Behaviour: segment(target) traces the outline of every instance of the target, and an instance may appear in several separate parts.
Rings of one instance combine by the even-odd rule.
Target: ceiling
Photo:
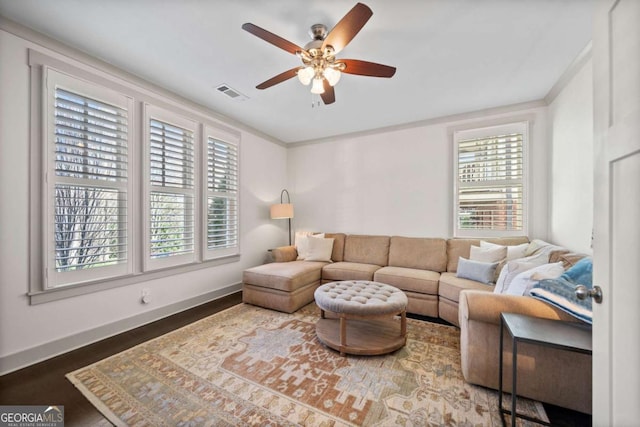
[[[307,33],[311,24],[322,23],[331,29],[355,4],[357,0],[271,0],[0,0],[0,14],[170,90],[285,143],[299,142],[421,121],[434,118],[542,99],[591,39],[592,0],[362,0],[374,11],[371,19],[338,57],[364,60],[395,66],[398,70],[392,79],[344,75],[335,88],[336,100],[334,104],[312,108],[312,94],[294,78],[265,90],[254,89],[257,84],[299,64],[298,58],[242,30],[241,25],[248,21],[303,47],[310,39]],[[243,101],[232,100],[215,89],[223,82],[249,98]]]

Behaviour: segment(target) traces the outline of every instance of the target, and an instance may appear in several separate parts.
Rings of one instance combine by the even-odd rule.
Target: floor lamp
[[[280,204],[271,205],[270,209],[270,213],[271,219],[288,219],[289,237],[289,245],[293,244],[291,243],[291,220],[294,216],[294,210],[293,206],[290,201],[290,197],[288,192],[285,188],[281,193],[281,197]],[[283,198],[286,192],[287,199],[287,203],[284,203]]]

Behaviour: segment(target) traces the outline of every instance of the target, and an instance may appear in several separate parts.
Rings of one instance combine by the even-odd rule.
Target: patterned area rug
[[[241,304],[69,374],[67,378],[115,425],[140,426],[218,426],[235,425],[268,426],[501,426],[497,402],[497,392],[465,383],[460,369],[459,330],[454,327],[407,319],[408,338],[406,347],[385,356],[342,356],[318,342],[315,333],[315,323],[319,316],[318,308],[312,304],[291,315]],[[519,409],[532,416],[546,418],[542,404],[520,398]]]

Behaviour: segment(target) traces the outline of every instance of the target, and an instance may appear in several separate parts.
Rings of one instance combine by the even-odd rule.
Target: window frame
[[[145,103],[143,107],[143,161],[144,165],[142,178],[144,191],[143,198],[143,213],[144,223],[142,236],[143,254],[143,271],[149,271],[193,263],[198,261],[199,257],[197,238],[201,234],[198,225],[200,216],[201,204],[198,194],[199,187],[198,182],[201,174],[197,155],[201,138],[200,125],[195,121],[154,105]],[[192,189],[169,187],[160,187],[151,183],[151,175],[150,158],[151,146],[150,141],[151,135],[150,120],[155,120],[184,129],[193,131],[193,185]],[[170,256],[163,258],[152,258],[150,245],[151,233],[151,192],[161,192],[165,194],[181,194],[187,197],[191,197],[192,203],[190,210],[192,214],[191,220],[194,234],[193,249],[190,253]]]
[[[204,125],[202,141],[203,161],[202,165],[203,171],[202,176],[204,177],[203,190],[202,228],[203,234],[208,236],[208,201],[209,197],[222,197],[235,200],[237,229],[236,232],[236,245],[228,248],[222,248],[208,249],[208,238],[203,238],[201,248],[204,259],[214,259],[220,256],[225,256],[236,255],[240,253],[240,150],[240,140],[237,135],[232,132],[224,130],[219,127],[215,127]],[[209,190],[208,181],[208,147],[210,138],[231,145],[235,146],[237,159],[236,162],[236,180],[235,184],[236,188],[235,195],[230,192],[217,192]]]
[[[85,64],[67,57],[49,55],[35,49],[28,49],[30,96],[29,161],[29,280],[28,298],[31,305],[35,305],[166,277],[239,261],[240,257],[239,245],[234,254],[219,254],[209,257],[203,257],[200,236],[194,245],[196,256],[192,262],[173,266],[166,266],[145,270],[143,233],[146,219],[141,214],[144,207],[144,181],[146,164],[144,160],[143,112],[145,104],[155,105],[177,115],[193,120],[199,133],[195,140],[195,167],[200,169],[195,176],[195,203],[199,203],[195,213],[195,235],[201,234],[202,200],[205,194],[201,169],[202,128],[206,126],[226,132],[236,139],[240,148],[241,134],[239,130],[221,124],[213,114],[200,106],[175,97],[170,93],[116,69],[106,72],[98,67]],[[45,165],[50,158],[47,150],[50,145],[48,133],[47,112],[49,101],[46,75],[48,67],[78,81],[116,92],[133,99],[129,129],[132,142],[128,144],[131,156],[129,160],[130,168],[129,181],[128,208],[131,215],[128,229],[132,231],[127,243],[130,247],[128,262],[130,269],[127,273],[110,277],[95,277],[82,280],[61,282],[55,287],[47,286],[49,278],[47,245],[50,237],[47,233],[53,220],[48,215],[54,200],[49,190]],[[242,218],[239,207],[238,218]]]
[[[483,125],[454,129],[451,133],[452,149],[453,181],[452,228],[454,237],[474,238],[483,237],[500,237],[529,235],[529,222],[528,218],[530,190],[529,179],[529,165],[530,159],[529,155],[531,120],[514,120],[500,123],[482,126]],[[514,230],[474,229],[460,229],[459,224],[459,192],[461,187],[459,179],[459,145],[461,141],[494,137],[514,133],[522,133],[522,139],[522,225],[522,229]]]
[[[126,207],[125,223],[127,231],[126,244],[127,258],[126,262],[110,266],[63,272],[58,272],[56,268],[55,224],[55,196],[57,184],[68,185],[87,186],[87,188],[100,188],[123,189],[128,199],[133,193],[133,182],[128,177],[125,184],[108,184],[103,181],[63,177],[58,177],[55,170],[56,160],[56,89],[61,88],[72,93],[126,109],[132,123],[128,125],[127,139],[127,159],[132,157],[133,130],[130,125],[135,123],[134,102],[132,98],[111,89],[99,86],[74,77],[50,67],[45,67],[43,73],[46,101],[43,113],[46,133],[43,149],[44,190],[47,195],[44,216],[44,234],[46,243],[42,246],[45,274],[44,289],[48,289],[125,276],[132,274],[133,268],[131,260],[133,240],[129,234],[134,229],[131,208]],[[126,170],[129,174],[130,162]]]

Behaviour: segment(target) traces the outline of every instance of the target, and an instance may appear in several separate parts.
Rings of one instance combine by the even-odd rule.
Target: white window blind
[[[150,257],[153,259],[194,253],[194,131],[174,125],[159,120],[151,119],[149,123],[150,141],[150,209]]]
[[[192,107],[180,107],[180,102],[158,91],[153,93],[122,75],[99,74],[29,48],[28,60],[31,89],[30,93],[29,198],[29,299],[33,305],[154,279],[238,261],[239,257],[239,190],[238,155],[241,132],[212,121],[207,111]]]
[[[45,254],[45,258],[53,257],[52,262],[47,269],[48,275],[45,288],[74,284],[93,279],[120,275],[128,271],[129,247],[128,195],[129,155],[129,126],[128,99],[124,96],[71,79],[67,76],[49,69],[47,74],[51,116],[49,120],[50,143],[54,153],[49,163],[51,170],[48,189],[53,206],[47,211],[50,218],[51,245]],[[98,99],[101,94],[110,101]]]
[[[208,135],[207,140],[207,202],[206,225],[207,234],[206,249],[207,257],[225,254],[237,253],[239,233],[238,220],[238,147],[236,143],[232,143]]]
[[[456,227],[455,234],[459,236],[522,234],[525,230],[525,174],[524,176],[526,128],[523,124],[517,132],[506,128],[492,128],[490,134],[465,139],[464,132],[455,140],[457,165],[456,170],[457,185],[456,204]]]

